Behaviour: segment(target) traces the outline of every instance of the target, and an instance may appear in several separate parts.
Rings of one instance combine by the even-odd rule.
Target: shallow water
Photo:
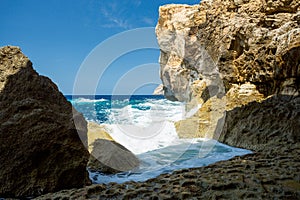
[[[178,102],[172,102],[165,99],[161,96],[98,96],[94,97],[82,96],[73,97],[67,96],[68,99],[80,113],[81,111],[87,120],[103,124],[114,140],[121,144],[138,156],[141,162],[140,167],[129,172],[119,173],[115,175],[105,175],[98,172],[89,172],[91,180],[95,183],[106,183],[113,182],[122,183],[128,181],[144,181],[148,179],[153,178],[163,173],[169,173],[175,170],[186,168],[201,167],[222,160],[226,160],[233,157],[251,153],[251,151],[232,147],[222,144],[214,140],[207,140],[202,138],[188,139],[178,139],[173,122],[174,122],[194,114],[185,112],[183,104]]]
[[[189,168],[200,167],[205,166],[218,161],[222,160],[226,160],[239,155],[243,155],[251,153],[251,151],[231,147],[212,140],[206,141],[202,139],[197,139],[197,140],[184,142],[181,144],[167,147],[143,153],[138,155],[141,162],[140,167],[129,172],[119,173],[115,175],[107,175],[99,173],[94,173],[90,172],[90,176],[91,180],[95,183],[111,183],[109,182],[123,183],[127,181],[145,181],[151,178],[157,177],[158,175],[166,173],[170,173],[176,170]]]

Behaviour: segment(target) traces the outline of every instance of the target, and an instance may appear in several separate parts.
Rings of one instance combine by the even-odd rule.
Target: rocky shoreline
[[[46,199],[103,199],[219,199],[300,199],[300,174],[298,169],[300,168],[300,160],[298,156],[300,152],[300,144],[294,144],[289,147],[283,145],[276,148],[265,149],[265,152],[259,152],[252,154],[234,158],[226,161],[223,161],[204,167],[177,171],[171,174],[165,174],[153,179],[140,183],[129,182],[122,184],[116,184],[112,183],[107,185],[101,184],[93,185],[78,189],[63,190],[56,193],[51,193],[35,198],[43,200]]]
[[[248,139],[244,138],[234,139],[235,134],[228,138],[220,136],[222,142],[253,150],[253,154],[242,156],[238,156],[226,161],[221,161],[204,167],[198,168],[180,170],[170,174],[165,174],[141,183],[128,182],[123,184],[116,184],[112,183],[107,185],[102,184],[89,186],[81,189],[67,190],[38,197],[37,199],[300,199],[300,142],[298,129],[299,121],[295,122],[292,118],[290,122],[295,129],[284,130],[276,135],[270,130],[269,135],[253,135],[245,135]],[[300,97],[289,99],[280,97],[261,103],[265,106],[260,107],[254,104],[257,109],[267,107],[270,109],[279,108],[285,108],[287,101],[291,103],[289,111],[285,110],[284,112],[286,116],[294,116],[299,120],[300,108]],[[252,107],[251,111],[257,114],[257,120],[266,114],[257,112]],[[243,106],[240,111],[246,110],[248,106]],[[281,125],[273,119],[274,125]],[[288,127],[283,124],[280,124],[284,127]]]
[[[216,0],[203,1],[198,5],[168,5],[160,7],[160,16],[156,32],[161,51],[160,63],[163,86],[159,88],[169,100],[187,102],[187,111],[202,103],[201,108],[192,116],[175,124],[180,137],[186,138],[202,136],[215,139],[228,145],[254,150],[253,154],[236,157],[200,168],[186,169],[162,175],[144,182],[127,182],[123,184],[111,183],[107,185],[90,185],[86,168],[90,156],[87,149],[91,142],[87,140],[87,123],[81,114],[77,112],[59,91],[55,84],[49,79],[39,75],[35,72],[29,59],[16,47],[5,47],[0,49],[0,140],[0,197],[47,199],[215,199],[300,199],[300,21],[300,2],[296,0],[261,1],[257,0]],[[95,136],[95,132],[100,127],[94,126],[90,134]],[[102,133],[104,138],[111,140],[107,133]]]
[[[123,184],[95,185],[90,186],[77,190],[67,190],[56,193],[41,196],[35,199],[118,199],[300,199],[300,174],[299,170],[300,166],[300,160],[299,156],[300,150],[300,144],[294,144],[289,147],[283,145],[277,148],[270,147],[263,152],[259,152],[252,154],[234,158],[226,161],[222,161],[205,167],[177,171],[171,174],[160,175],[159,177],[140,183],[127,182]]]
[[[127,182],[123,184],[95,185],[78,190],[68,191],[42,196],[37,199],[61,199],[65,198],[78,199],[300,199],[300,166],[299,162],[300,144],[300,111],[299,82],[300,45],[299,2],[294,0],[265,1],[249,0],[234,1],[230,0],[201,1],[200,5],[168,5],[160,7],[160,16],[156,30],[157,37],[161,50],[160,63],[164,94],[169,100],[182,101],[188,102],[187,106],[188,110],[199,104],[203,105],[196,114],[189,118],[176,123],[176,127],[180,137],[186,138],[195,137],[205,137],[214,138],[228,145],[254,150],[253,154],[234,158],[227,161],[222,161],[205,167],[182,170],[170,174],[166,174],[142,183]]]

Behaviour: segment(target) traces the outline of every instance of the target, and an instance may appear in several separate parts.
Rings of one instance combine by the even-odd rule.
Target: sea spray
[[[105,175],[100,172],[96,172],[90,173],[90,178],[95,183],[108,183],[113,182],[122,183],[128,181],[137,181],[135,182],[144,181],[156,177],[164,173],[170,173],[176,170],[183,169],[205,166],[222,160],[226,160],[231,158],[235,156],[243,155],[251,153],[251,151],[232,147],[213,141],[214,145],[213,147],[210,146],[211,140],[195,139],[190,140],[181,140],[176,141],[177,144],[158,149],[140,154],[137,155],[141,162],[141,164],[138,169],[127,172],[120,173],[112,175]],[[204,156],[199,158],[199,151],[202,151]]]
[[[120,143],[132,152],[137,155],[142,164],[138,168],[128,172],[124,172],[113,175],[106,175],[99,172],[90,172],[90,178],[95,183],[106,183],[113,182],[122,183],[128,181],[144,181],[148,179],[153,178],[163,173],[169,173],[175,170],[186,168],[200,167],[222,160],[226,160],[235,156],[248,154],[252,151],[231,147],[220,143],[214,140],[208,140],[203,138],[185,139],[178,138],[174,124],[174,122],[190,116],[198,109],[196,108],[185,114],[185,104],[178,102],[167,101],[163,96],[147,96],[143,95],[127,96],[118,96],[100,95],[95,97],[83,96],[67,97],[77,110],[83,113],[87,120],[101,124],[116,142]]]

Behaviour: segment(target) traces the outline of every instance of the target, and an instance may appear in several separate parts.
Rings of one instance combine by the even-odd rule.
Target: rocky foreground
[[[0,164],[0,198],[31,198],[51,192],[56,192],[64,189],[77,188],[81,188],[91,184],[88,175],[87,169],[101,171],[107,173],[116,173],[116,171],[128,171],[139,165],[139,161],[134,154],[121,145],[113,141],[111,137],[104,131],[102,127],[94,123],[87,123],[82,114],[77,112],[58,89],[56,85],[48,78],[40,75],[33,69],[31,61],[22,53],[19,47],[9,46],[0,48]]]
[[[79,143],[70,115],[71,104],[67,103],[50,80],[39,76],[32,70],[30,62],[16,49],[8,47],[1,51],[0,92],[5,95],[0,96],[0,135],[1,139],[0,154],[0,194],[5,196],[37,195],[50,192],[35,199],[300,199],[300,83],[300,2],[296,0],[278,0],[274,1],[248,0],[206,0],[195,6],[181,5],[167,5],[160,8],[160,17],[156,30],[158,41],[161,48],[160,63],[164,94],[169,100],[186,101],[188,110],[199,104],[203,106],[192,116],[175,124],[180,137],[210,137],[230,145],[254,150],[253,154],[237,157],[227,161],[223,161],[201,168],[187,169],[168,174],[140,183],[128,182],[123,184],[95,185],[83,187],[87,182],[84,168],[88,159],[88,153]],[[54,108],[54,113],[46,107],[50,104],[66,106]],[[86,134],[86,123],[82,120],[83,128],[79,130]],[[41,127],[44,132],[37,132],[31,127]],[[17,61],[15,66],[9,63],[12,57]],[[49,147],[45,140],[50,141],[55,150]],[[57,191],[68,187],[81,188]],[[21,84],[28,80],[35,84]],[[7,72],[3,66],[10,66]],[[59,124],[55,119],[63,119]],[[48,188],[41,192],[40,188]],[[29,96],[23,95],[24,90]],[[65,108],[67,113],[61,113]],[[44,148],[37,148],[37,144]]]
[[[137,183],[129,182],[124,184],[94,185],[77,190],[67,190],[39,197],[37,199],[120,199],[214,199],[300,199],[300,157],[299,159],[300,148],[299,143],[290,147],[282,147],[278,149],[267,149],[268,153],[262,152],[235,158],[227,161],[222,161],[205,167],[193,169],[186,169],[169,174],[160,176],[142,183]]]

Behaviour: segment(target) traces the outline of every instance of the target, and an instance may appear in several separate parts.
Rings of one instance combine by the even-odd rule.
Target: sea
[[[177,135],[174,122],[184,119],[193,115],[201,105],[186,113],[184,103],[178,102],[170,101],[159,95],[114,95],[78,96],[67,95],[66,97],[79,112],[83,113],[86,120],[101,124],[114,140],[133,152],[140,159],[140,166],[133,170],[112,175],[107,175],[100,172],[89,171],[90,179],[95,183],[102,183],[107,184],[111,182],[122,183],[129,181],[134,181],[138,182],[147,180],[158,176],[165,173],[171,173],[176,170],[199,167],[205,166],[223,160],[227,160],[234,157],[252,153],[251,151],[233,147],[220,143],[214,140],[204,138],[180,139]]]

